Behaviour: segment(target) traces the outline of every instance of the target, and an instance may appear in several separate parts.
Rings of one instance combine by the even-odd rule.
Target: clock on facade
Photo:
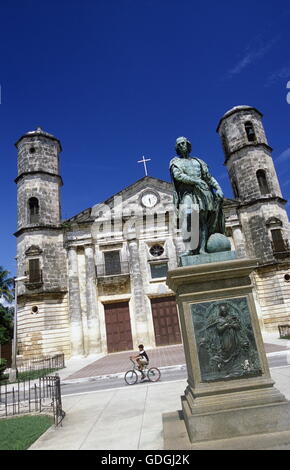
[[[144,194],[143,194],[141,198],[141,202],[144,206],[148,208],[152,208],[157,204],[158,200],[158,198],[156,194],[152,192],[148,192]]]

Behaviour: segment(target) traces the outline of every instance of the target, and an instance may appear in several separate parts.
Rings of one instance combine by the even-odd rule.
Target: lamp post
[[[29,276],[21,276],[23,277],[14,278],[15,296],[15,307],[14,316],[13,333],[12,354],[12,362],[9,376],[9,380],[10,382],[14,382],[16,380],[17,376],[17,365],[16,361],[17,351],[17,306],[18,284],[18,282],[27,280]]]

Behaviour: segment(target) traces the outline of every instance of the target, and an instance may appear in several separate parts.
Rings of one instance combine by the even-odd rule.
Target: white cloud
[[[281,163],[287,161],[289,158],[290,160],[290,148],[288,148],[282,152],[275,160],[275,163]]]
[[[276,82],[280,80],[285,80],[285,82],[290,79],[290,66],[286,66],[276,71],[269,76],[266,81],[265,85],[266,87],[270,86]]]
[[[257,38],[252,42],[259,42],[259,44],[252,45],[252,44],[248,45],[244,53],[244,55],[236,65],[228,72],[228,76],[231,77],[240,73],[248,66],[265,56],[271,48],[275,45],[279,38],[275,38],[270,41],[266,43],[261,38]]]

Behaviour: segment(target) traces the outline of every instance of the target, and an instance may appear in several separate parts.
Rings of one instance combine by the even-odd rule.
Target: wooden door
[[[173,344],[179,344],[182,342],[177,308],[175,298],[176,297],[166,297],[151,299],[151,304],[155,335],[156,346],[163,346]]]
[[[129,306],[128,302],[116,302],[118,303],[105,304],[105,318],[107,338],[107,343],[108,353],[110,353],[128,350],[133,350],[133,345],[130,319],[129,310]]]

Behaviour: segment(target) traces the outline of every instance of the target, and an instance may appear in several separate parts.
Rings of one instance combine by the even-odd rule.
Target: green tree
[[[9,275],[10,273],[1,266],[0,267],[0,299],[2,298],[9,303],[11,303],[13,299],[13,288],[14,282],[13,278],[10,278]]]
[[[0,344],[4,344],[9,342],[12,340],[13,336],[13,320],[14,308],[12,307],[4,307],[1,303],[0,306]]]
[[[1,266],[0,265],[0,344],[10,342],[13,336],[13,320],[14,308],[9,306],[4,306],[1,301],[5,301],[9,304],[13,301],[14,294],[13,290],[14,282],[13,278],[9,277],[10,273]]]

